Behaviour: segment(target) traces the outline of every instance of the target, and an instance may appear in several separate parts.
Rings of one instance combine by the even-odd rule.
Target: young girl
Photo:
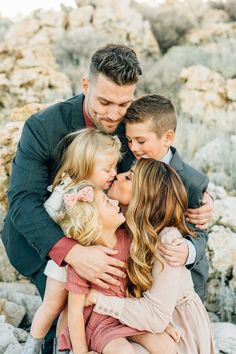
[[[133,348],[126,338],[127,337],[139,335],[143,333],[144,338],[143,345],[149,351],[149,343],[145,341],[145,333],[122,324],[116,319],[107,315],[100,315],[93,312],[93,306],[84,308],[85,297],[90,288],[100,291],[109,296],[117,296],[121,298],[125,296],[127,285],[127,278],[118,278],[121,286],[111,285],[109,289],[103,289],[79,276],[71,266],[67,266],[67,280],[65,288],[69,291],[68,302],[68,328],[59,337],[59,350],[72,349],[74,354],[83,354],[88,352],[88,350],[92,350],[98,353],[134,354]],[[117,249],[118,253],[116,257],[124,262],[128,261],[129,253],[130,240],[125,230],[118,227],[124,223],[125,219],[118,205],[118,201],[109,199],[103,191],[85,181],[83,181],[64,194],[62,209],[56,220],[65,232],[70,237],[76,240],[82,245],[86,246],[97,244]],[[166,342],[167,346],[166,353],[173,353],[168,346],[170,341],[167,338]]]
[[[49,199],[45,202],[45,207],[51,217],[55,219],[61,207],[64,193],[82,180],[88,180],[101,189],[106,190],[109,188],[116,174],[116,166],[120,157],[120,151],[121,145],[118,137],[108,135],[97,130],[88,128],[70,134],[63,139],[60,145],[61,147],[68,146],[63,155],[60,167],[55,177],[53,185],[53,192]],[[26,354],[38,354],[43,341],[54,319],[59,315],[66,305],[68,293],[65,289],[66,273],[66,268],[58,266],[54,261],[50,260],[45,269],[45,274],[48,275],[45,294],[42,304],[37,311],[33,320],[29,337],[22,352]],[[60,323],[63,328],[66,316],[62,317]]]
[[[180,340],[177,344],[177,354],[214,354],[214,348],[209,318],[202,302],[194,290],[190,272],[185,266],[171,267],[158,254],[158,247],[161,242],[172,243],[176,238],[181,237],[177,229],[183,234],[194,236],[185,224],[185,212],[187,205],[187,195],[184,187],[177,173],[170,167],[164,163],[151,159],[142,159],[137,164],[134,170],[132,182],[132,173],[126,174],[130,178],[121,180],[119,175],[112,188],[112,197],[116,195],[117,190],[120,196],[121,190],[129,195],[130,187],[132,183],[131,198],[126,216],[129,229],[132,236],[132,241],[128,266],[128,274],[131,281],[128,287],[128,296],[134,298],[125,298],[109,297],[96,293],[93,289],[89,295],[89,302],[97,305],[93,310],[101,314],[105,314],[109,311],[110,315],[118,319],[123,323],[134,328],[160,334],[171,321],[180,333]],[[132,340],[142,344],[149,334],[141,335],[132,337]],[[167,234],[166,228],[170,228]]]

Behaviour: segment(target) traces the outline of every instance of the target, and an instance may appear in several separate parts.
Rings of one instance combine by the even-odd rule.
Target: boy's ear
[[[89,79],[87,77],[83,77],[82,80],[81,84],[82,88],[82,92],[83,92],[85,96],[87,95],[89,87]]]
[[[173,145],[174,140],[175,136],[175,132],[171,129],[170,129],[166,131],[165,136],[165,143],[166,147],[171,147],[169,146]]]

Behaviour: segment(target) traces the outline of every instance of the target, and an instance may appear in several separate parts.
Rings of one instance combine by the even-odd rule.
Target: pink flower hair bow
[[[74,207],[77,201],[92,202],[94,199],[94,192],[92,187],[88,186],[81,189],[79,192],[75,193],[70,193],[64,194],[63,198],[66,206],[70,208]]]

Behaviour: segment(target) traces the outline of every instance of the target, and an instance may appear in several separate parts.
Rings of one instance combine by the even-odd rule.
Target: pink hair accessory
[[[81,189],[79,192],[75,193],[70,193],[64,194],[63,199],[65,203],[65,205],[69,207],[70,208],[74,207],[77,201],[92,202],[94,199],[94,192],[92,187],[88,186]]]

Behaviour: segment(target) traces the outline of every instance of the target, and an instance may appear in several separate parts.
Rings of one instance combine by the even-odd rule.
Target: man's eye
[[[101,101],[99,102],[103,105],[108,105],[110,103],[108,102]]]

